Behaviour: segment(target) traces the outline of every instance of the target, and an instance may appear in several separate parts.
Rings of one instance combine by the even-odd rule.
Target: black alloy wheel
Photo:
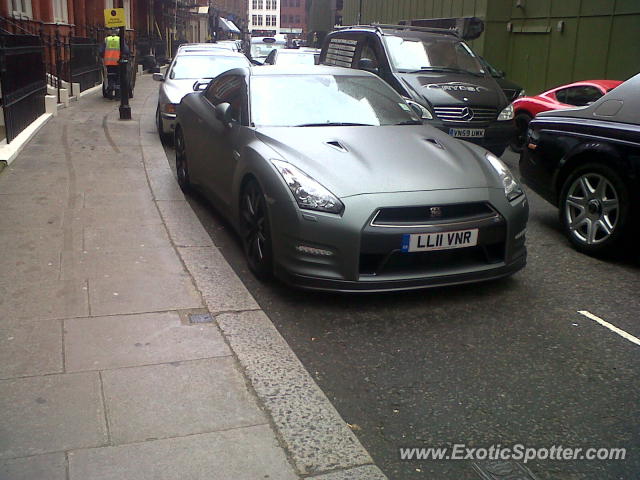
[[[560,218],[565,234],[577,250],[587,254],[596,255],[616,253],[617,247],[625,240],[625,236],[630,226],[630,190],[618,172],[604,164],[590,163],[577,168],[565,181],[560,195]]]
[[[517,114],[514,119],[514,121],[516,128],[516,135],[512,140],[510,144],[511,149],[517,153],[521,153],[525,146],[527,135],[528,126],[532,118],[529,114],[523,112]]]
[[[259,185],[256,180],[250,180],[242,190],[240,201],[240,224],[245,256],[250,269],[258,279],[267,279],[272,275],[273,267],[273,257],[268,212],[265,197]]]
[[[190,193],[192,189],[189,177],[188,163],[186,151],[186,147],[182,130],[180,127],[177,127],[175,133],[175,147],[176,169],[178,183],[181,189],[185,193]]]

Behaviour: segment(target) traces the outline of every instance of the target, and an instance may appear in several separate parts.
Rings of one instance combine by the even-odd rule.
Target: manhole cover
[[[513,461],[489,461],[487,462],[476,462],[472,464],[474,469],[480,476],[484,480],[538,480],[529,469],[518,463]]]
[[[190,314],[188,315],[190,323],[195,324],[209,323],[213,323],[213,319],[211,315],[207,313],[205,314]]]

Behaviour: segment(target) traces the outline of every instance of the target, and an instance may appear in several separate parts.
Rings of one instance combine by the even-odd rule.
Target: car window
[[[349,38],[342,38],[339,36],[335,36],[330,39],[325,56],[324,63],[329,65],[333,65],[351,68],[358,42],[357,39]]]
[[[456,41],[449,38],[404,38],[390,35],[384,37],[385,41],[390,53],[390,61],[397,70],[405,72],[411,72],[431,68],[449,68],[465,70],[477,74],[482,74],[483,70],[474,53],[464,42]]]
[[[243,76],[237,75],[225,75],[212,81],[204,94],[207,99],[214,106],[224,103],[230,103],[232,110],[232,118],[236,121],[246,125],[247,115],[247,95],[246,84]]]
[[[407,122],[411,123],[420,122],[417,116],[399,95],[387,84],[376,76],[324,75],[282,75],[254,76],[251,80],[251,96],[250,100],[252,120],[256,126],[267,126],[348,125],[393,125]]]
[[[603,94],[598,88],[591,86],[577,86],[563,89],[556,92],[556,97],[559,102],[574,106],[586,106],[598,100]]]
[[[178,55],[175,59],[168,78],[177,80],[186,79],[215,78],[220,74],[230,69],[251,66],[245,57],[241,56],[205,55]]]

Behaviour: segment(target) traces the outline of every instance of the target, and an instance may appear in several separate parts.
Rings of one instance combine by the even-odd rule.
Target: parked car
[[[177,54],[170,65],[165,75],[161,73],[153,73],[153,79],[162,82],[159,88],[158,101],[156,116],[156,123],[159,134],[163,140],[171,142],[174,126],[176,106],[185,94],[193,91],[194,83],[199,80],[208,81],[223,72],[233,68],[250,66],[249,62],[243,54],[224,49],[194,50],[185,49]]]
[[[503,153],[515,133],[512,107],[493,77],[484,71],[473,51],[454,31],[422,27],[373,25],[341,28],[328,34],[323,43],[319,63],[364,70],[377,74],[405,98],[422,105],[424,120],[439,129],[455,137],[483,146],[499,156]]]
[[[516,99],[525,95],[525,91],[523,87],[516,83],[506,78],[505,72],[494,67],[481,56],[476,56],[483,67],[496,81],[505,95],[508,101],[514,102]]]
[[[237,52],[243,51],[242,50],[240,41],[232,40],[223,40],[218,42],[196,43],[186,43],[179,46],[176,55],[186,51],[208,50],[213,49],[220,49],[229,50]]]
[[[638,176],[640,166],[640,74],[634,77],[585,107],[542,112],[530,122],[526,141],[527,145],[520,160],[520,171],[525,182],[548,201],[559,208],[560,221],[565,234],[578,251],[590,254],[614,253],[625,240],[635,240],[640,210],[640,181]]]
[[[264,62],[265,65],[291,65],[295,64],[300,65],[311,65],[318,64],[320,51],[319,49],[314,49],[300,48],[298,49],[273,49],[266,58]]]
[[[587,80],[560,86],[542,93],[536,96],[522,97],[514,101],[513,106],[517,132],[511,145],[512,151],[521,152],[526,138],[526,133],[529,122],[540,112],[585,106],[596,101],[605,94],[622,83],[621,81],[611,80]]]
[[[178,106],[175,137],[177,180],[184,191],[196,188],[205,193],[238,231],[250,269],[259,277],[266,278],[272,273],[289,284],[314,289],[349,291],[379,291],[409,289],[480,281],[511,275],[526,263],[525,232],[529,203],[518,183],[501,160],[482,148],[455,139],[421,121],[418,114],[387,84],[369,72],[333,67],[296,65],[287,67],[269,66],[228,71],[212,81],[205,91],[187,94]]]

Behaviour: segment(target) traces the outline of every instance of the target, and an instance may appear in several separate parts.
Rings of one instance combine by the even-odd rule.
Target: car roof
[[[319,53],[319,51],[312,50],[296,49],[278,49],[277,52],[279,54],[310,54]]]
[[[567,88],[581,86],[599,86],[605,90],[609,90],[618,86],[622,83],[622,81],[614,80],[585,80],[555,87],[544,92],[539,95],[550,93]]]
[[[265,65],[250,69],[250,76],[257,76],[286,75],[334,75],[357,76],[372,76],[376,77],[374,74],[361,70],[333,66],[317,65]]]
[[[235,51],[228,49],[186,49],[181,51],[177,52],[176,56],[214,56],[237,57],[242,57],[246,58],[244,54],[240,52]]]

